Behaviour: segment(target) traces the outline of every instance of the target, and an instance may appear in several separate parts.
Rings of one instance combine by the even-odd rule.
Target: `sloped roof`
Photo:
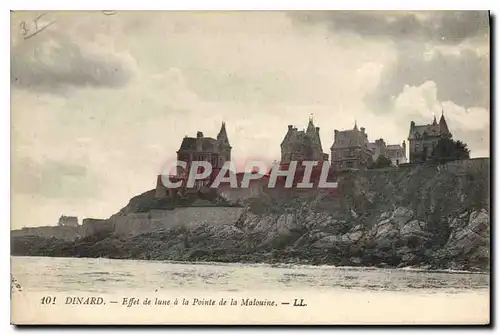
[[[185,137],[182,142],[181,145],[180,150],[195,150],[196,148],[196,138],[189,137]]]
[[[441,116],[439,123],[437,123],[434,115],[433,124],[419,125],[415,125],[411,128],[410,126],[409,139],[415,139],[418,135],[422,136],[425,134],[428,136],[434,136],[451,135],[446,121],[444,117],[444,112]]]
[[[217,136],[217,140],[218,139],[222,140],[229,145],[229,142],[226,130],[225,123],[226,122],[222,122],[221,128]]]
[[[209,137],[204,137],[199,139],[191,137],[185,137],[182,142],[179,150],[190,150],[188,151],[194,150],[194,152],[197,148],[197,144],[196,146],[197,140],[198,140],[202,141],[201,146],[202,151],[213,151],[218,150],[217,142],[218,141],[214,139]]]
[[[368,141],[364,133],[360,131],[355,127],[354,129],[348,130],[339,131],[336,133],[336,137],[332,146],[332,148],[338,148],[354,146],[362,146],[366,143],[368,145]]]
[[[201,146],[203,151],[207,151],[218,150],[217,143],[217,142],[215,139],[206,137],[202,139],[202,144]]]
[[[440,119],[439,124],[440,130],[442,134],[449,134],[450,132],[447,125],[446,121],[443,114]]]
[[[291,142],[293,145],[293,149],[298,150],[302,147],[307,148],[317,147],[322,153],[322,147],[320,139],[315,127],[311,120],[309,122],[308,128],[306,131],[302,130],[298,131],[296,127],[288,130],[281,144],[282,146],[286,144]]]
[[[308,134],[310,132],[315,132],[315,127],[313,123],[312,119],[309,119],[308,128],[307,126],[307,130]]]
[[[417,125],[412,128],[410,128],[409,138],[412,139],[416,138],[418,136],[422,136],[425,134],[428,136],[440,136],[440,130],[438,125],[426,124],[428,125]]]

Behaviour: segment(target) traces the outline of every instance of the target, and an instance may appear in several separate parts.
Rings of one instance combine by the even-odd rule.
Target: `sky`
[[[320,131],[324,152],[330,154],[334,131],[365,126],[370,142],[382,137],[388,144],[399,144],[408,138],[410,121],[425,125],[444,113],[454,138],[466,142],[473,157],[489,157],[489,21],[487,12],[373,12],[351,11],[195,12],[125,12],[11,12],[11,174],[12,228],[55,225],[60,215],[74,215],[80,217],[107,218],[127,204],[130,198],[155,187],[157,176],[165,163],[174,159],[183,137],[200,131],[214,138],[225,120],[234,161],[261,160],[280,160],[280,145],[289,124],[304,129],[311,114]]]

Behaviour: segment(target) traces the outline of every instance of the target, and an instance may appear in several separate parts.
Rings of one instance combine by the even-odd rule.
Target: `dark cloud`
[[[330,29],[337,32],[348,32],[373,37],[390,38],[396,41],[409,38],[417,40],[431,41],[448,44],[456,44],[470,37],[487,34],[489,30],[489,14],[485,11],[447,11],[425,12],[392,12],[370,11],[331,11],[303,12],[299,11],[290,13],[291,18],[300,22],[313,24],[318,23],[327,24]]]
[[[456,104],[466,108],[475,107],[489,108],[489,59],[478,55],[470,50],[463,50],[456,54],[444,54],[436,51],[430,59],[424,59],[422,55],[424,52],[409,48],[405,51],[401,50],[396,63],[382,72],[381,80],[375,91],[365,97],[366,102],[378,111],[387,111],[393,98],[397,97],[403,90],[405,85],[414,86],[419,86],[428,81],[436,82],[437,92],[437,100],[442,101],[452,101]]]
[[[132,75],[131,71],[122,60],[113,55],[105,54],[92,54],[84,51],[68,37],[49,33],[45,31],[29,39],[20,41],[15,45],[11,47],[11,83],[16,87],[38,91],[54,91],[63,90],[71,86],[76,87],[90,86],[95,87],[119,87],[127,83]]]
[[[447,47],[457,45],[467,40],[487,45],[489,30],[489,13],[485,11],[445,11],[423,12],[328,11],[326,12],[294,12],[290,14],[293,19],[304,24],[326,24],[330,30],[335,32],[356,34],[364,37],[390,41],[394,43],[398,53],[396,62],[384,70],[378,87],[364,99],[369,107],[380,113],[391,111],[391,101],[401,93],[406,85],[419,86],[428,80],[436,82],[438,101],[452,101],[456,104],[466,107],[489,107],[489,58],[478,54],[471,50],[464,49],[456,54],[450,53],[445,54],[436,50],[430,59],[425,56],[426,48]]]

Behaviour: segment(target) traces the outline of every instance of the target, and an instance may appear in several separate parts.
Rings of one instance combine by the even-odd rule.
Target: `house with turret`
[[[222,122],[220,130],[216,138],[208,137],[204,136],[203,132],[198,131],[196,137],[190,137],[186,136],[183,140],[179,149],[177,152],[177,160],[180,161],[186,162],[188,167],[190,166],[193,161],[206,161],[211,163],[213,170],[222,168],[226,161],[230,161],[231,157],[231,151],[232,147],[230,146],[228,136],[226,131],[225,122]],[[178,171],[178,177],[185,177],[185,171],[179,166]]]
[[[452,136],[444,116],[444,111],[438,124],[435,115],[432,124],[416,125],[414,121],[411,121],[408,139],[409,143],[409,155],[410,163],[421,163],[427,161],[431,156],[435,146],[436,146],[440,139],[445,138],[451,138]]]
[[[368,167],[373,161],[374,151],[370,148],[367,134],[364,127],[358,128],[356,122],[352,130],[351,129],[340,131],[336,129],[334,131],[334,142],[331,147],[331,160],[332,166],[338,170],[354,168],[355,169],[362,169]]]
[[[178,166],[175,175],[169,177],[172,182],[179,181],[183,181],[183,186],[188,178],[192,163],[196,161],[206,161],[212,164],[212,174],[204,179],[195,181],[194,189],[199,189],[204,186],[208,186],[226,162],[231,160],[231,147],[226,130],[225,122],[222,122],[220,130],[216,138],[208,137],[204,136],[203,132],[198,131],[196,137],[191,137],[185,136],[182,141],[179,149],[177,152],[177,161],[186,162],[186,168]],[[162,198],[168,195],[171,196],[178,190],[168,189],[163,185],[162,179],[162,175],[157,175],[156,197]]]
[[[328,161],[328,154],[323,153],[322,145],[320,137],[320,128],[314,125],[312,117],[310,117],[307,129],[299,131],[297,128],[292,125],[288,125],[288,130],[281,144],[281,165],[288,165],[292,161],[302,162],[303,161],[315,161],[319,162]]]

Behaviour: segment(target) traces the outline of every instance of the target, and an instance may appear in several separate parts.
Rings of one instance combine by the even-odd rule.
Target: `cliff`
[[[199,207],[177,208],[168,210],[155,208],[141,213],[135,204],[152,204],[152,190],[138,197],[111,219],[115,230],[81,238],[72,243],[40,237],[13,237],[12,253],[16,255],[70,256],[203,261],[256,262],[292,262],[318,264],[380,266],[429,266],[433,268],[472,269],[488,269],[490,244],[489,187],[490,182],[489,159],[449,163],[439,166],[425,166],[346,172],[339,176],[339,188],[333,192],[318,190],[296,194],[284,191],[266,190],[260,197],[244,199],[243,208],[219,207]]]

